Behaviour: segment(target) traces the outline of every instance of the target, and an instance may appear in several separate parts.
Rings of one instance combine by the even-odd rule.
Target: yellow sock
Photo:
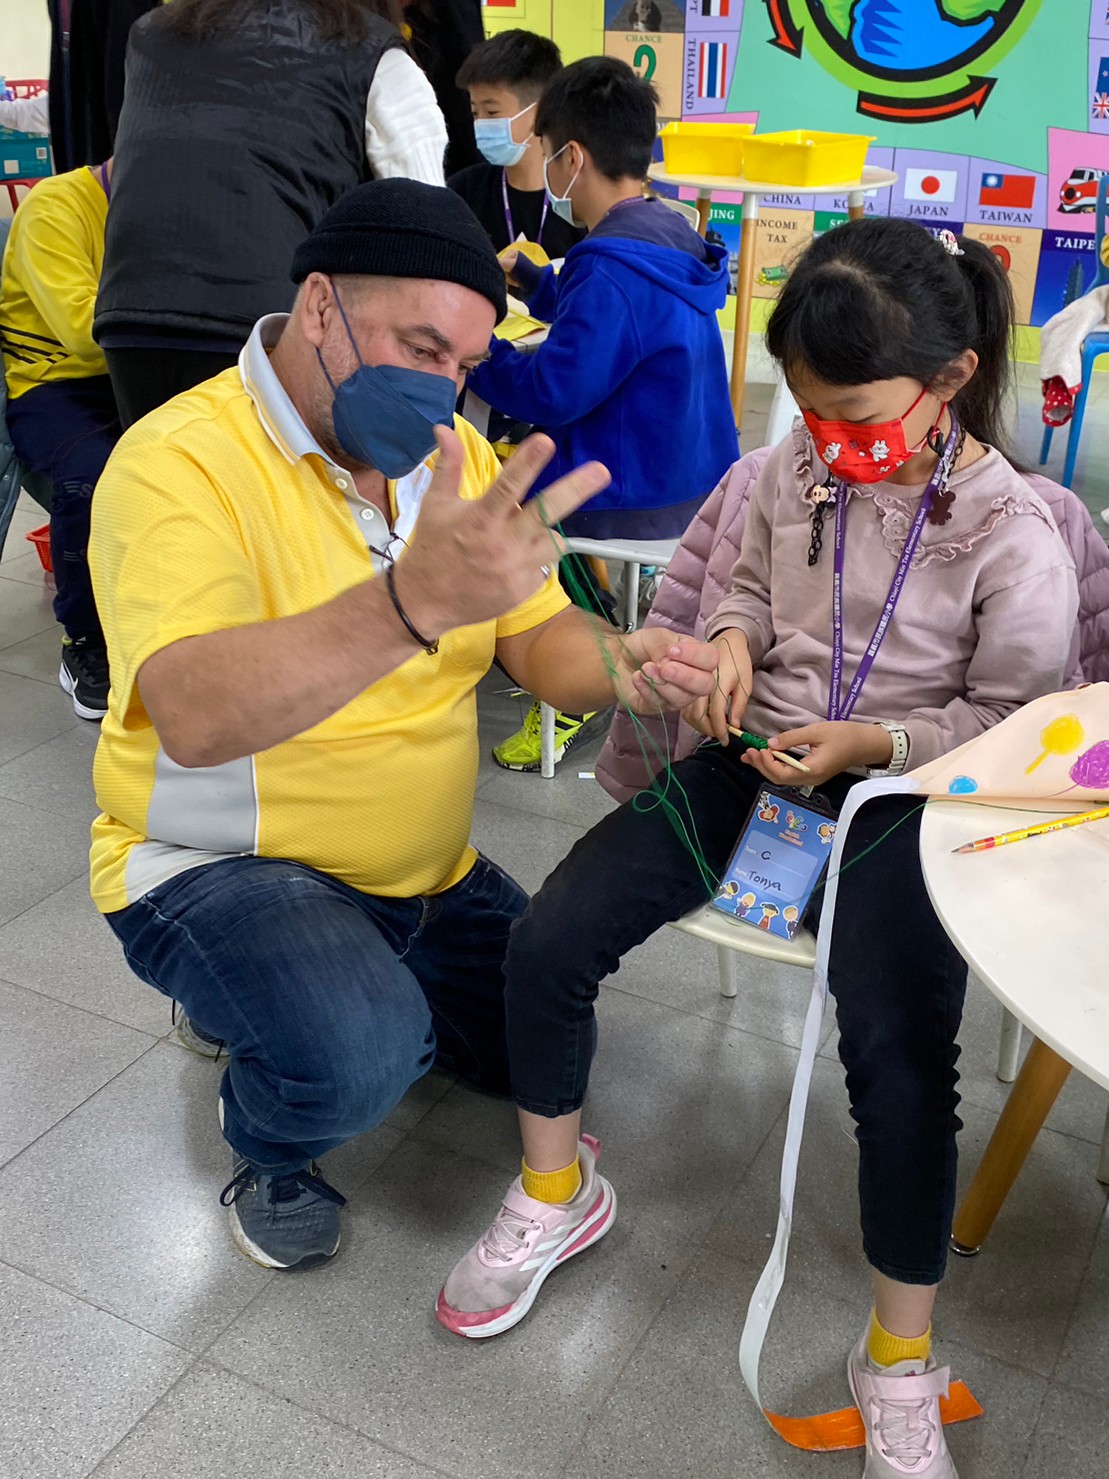
[[[920,1337],[906,1338],[894,1335],[885,1330],[878,1320],[877,1314],[873,1312],[867,1342],[867,1349],[870,1360],[876,1366],[887,1367],[906,1360],[927,1360],[931,1352],[932,1337],[931,1324]]]
[[[525,1194],[537,1200],[553,1204],[570,1202],[581,1187],[582,1178],[579,1160],[576,1156],[572,1163],[565,1168],[548,1172],[536,1172],[528,1166],[526,1160],[522,1160],[522,1183]]]

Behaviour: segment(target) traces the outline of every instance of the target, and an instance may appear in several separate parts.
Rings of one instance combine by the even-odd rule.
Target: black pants
[[[842,866],[829,972],[860,1155],[859,1189],[865,1254],[876,1269],[903,1283],[934,1284],[943,1276],[955,1198],[958,1034],[967,970],[928,901],[919,860],[919,800],[890,796],[863,807],[851,827]],[[552,1117],[576,1110],[584,1099],[595,1039],[594,1006],[600,980],[617,970],[623,954],[706,900],[708,889],[685,843],[648,791],[607,816],[579,841],[545,883],[513,930],[506,961],[507,1029],[515,1098],[524,1110]],[[704,746],[672,770],[688,800],[700,847],[714,876],[723,873],[761,782],[755,770],[739,763],[739,747]],[[842,776],[823,788],[833,804],[840,804],[851,782]],[[672,783],[669,794],[691,825],[679,788]]]
[[[124,430],[175,396],[220,373],[237,362],[238,352],[217,352],[175,348],[145,349],[106,349],[105,355]]]
[[[104,638],[95,603],[87,558],[92,498],[96,484],[122,430],[108,376],[40,384],[7,404],[7,421],[13,445],[26,468],[48,479],[52,488],[50,523],[51,556],[56,586],[54,611],[67,636],[103,644]]]

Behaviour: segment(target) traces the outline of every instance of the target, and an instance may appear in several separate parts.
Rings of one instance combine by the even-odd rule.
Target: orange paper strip
[[[861,1416],[854,1406],[836,1411],[800,1418],[785,1417],[764,1409],[764,1414],[773,1428],[790,1445],[807,1451],[824,1452],[861,1448],[866,1442]],[[949,1397],[940,1400],[941,1418],[945,1425],[968,1420],[982,1415],[983,1409],[962,1381],[951,1385]]]

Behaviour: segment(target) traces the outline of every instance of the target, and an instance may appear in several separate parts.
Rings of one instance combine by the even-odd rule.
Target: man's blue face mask
[[[359,368],[336,386],[317,348],[317,358],[334,395],[333,414],[335,436],[341,448],[360,464],[371,466],[391,480],[409,474],[435,447],[434,426],[451,426],[458,394],[456,382],[450,377],[391,365],[369,366],[363,362],[337,291],[334,296],[347,334],[359,360]]]

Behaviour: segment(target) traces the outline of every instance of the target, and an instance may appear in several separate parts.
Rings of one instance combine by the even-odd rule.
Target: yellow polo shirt
[[[93,314],[103,262],[108,197],[96,173],[83,167],[41,180],[20,205],[13,218],[0,272],[0,339],[9,399],[14,400],[40,384],[107,375],[104,355],[92,338]]]
[[[257,326],[237,368],[225,372],[142,419],[123,436],[96,489],[89,554],[96,597],[109,648],[112,689],[95,759],[94,778],[100,813],[92,828],[91,881],[93,899],[102,912],[119,910],[183,870],[237,854],[286,859],[309,865],[367,893],[402,897],[438,893],[464,878],[477,855],[468,843],[478,765],[475,685],[492,663],[496,640],[541,625],[568,604],[553,574],[532,599],[500,619],[447,633],[434,656],[419,652],[319,725],[271,749],[218,766],[185,770],[166,757],[140,697],[135,678],[147,657],[181,638],[302,613],[373,577],[382,563],[367,546],[383,547],[390,534],[382,515],[358,496],[350,474],[329,459],[313,440],[273,372],[266,351],[284,321],[276,315]],[[467,455],[461,497],[480,497],[499,471],[492,449],[465,421],[455,421]],[[410,543],[419,542],[418,503],[430,478],[429,463],[391,487],[397,533]]]

